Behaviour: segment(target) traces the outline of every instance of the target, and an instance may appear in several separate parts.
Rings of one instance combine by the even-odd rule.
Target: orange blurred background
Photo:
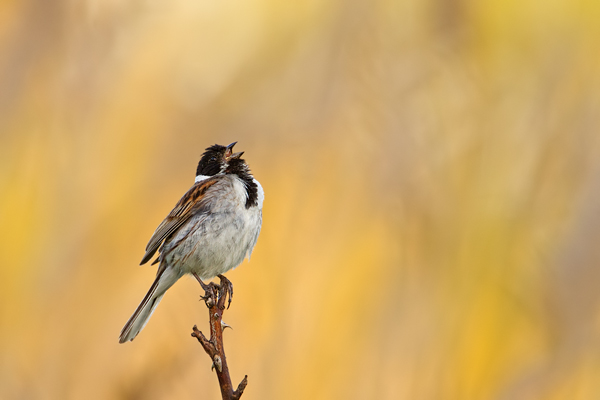
[[[235,298],[224,320],[235,328],[225,332],[226,351],[234,384],[250,375],[244,399],[600,399],[600,56],[600,3],[588,0],[465,1],[461,0],[397,1],[207,1],[203,0],[13,1],[0,2],[0,399],[220,399],[217,380],[200,345],[190,335],[193,324],[208,329],[206,307],[197,300],[202,291],[192,278],[181,279],[168,293],[145,329],[134,342],[119,346],[117,335],[153,281],[155,267],[137,267],[152,232],[192,183],[199,156],[208,145],[236,142],[265,191],[263,229],[251,261],[226,275],[234,282]]]

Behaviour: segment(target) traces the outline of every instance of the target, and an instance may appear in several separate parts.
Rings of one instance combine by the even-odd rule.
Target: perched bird
[[[158,227],[149,241],[141,264],[148,262],[158,250],[159,255],[153,264],[160,262],[155,281],[142,301],[121,332],[119,342],[132,341],[144,327],[167,290],[180,278],[185,274],[193,274],[204,288],[203,279],[212,279],[238,266],[246,256],[250,257],[261,230],[264,193],[260,184],[252,175],[245,161],[241,157],[244,152],[232,153],[235,142],[227,146],[214,145],[206,149],[201,158],[197,168],[195,183],[179,201],[175,207]]]

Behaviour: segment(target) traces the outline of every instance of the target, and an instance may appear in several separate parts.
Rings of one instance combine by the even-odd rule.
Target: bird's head
[[[234,142],[227,146],[224,146],[216,144],[207,148],[201,157],[196,172],[196,181],[200,178],[205,179],[205,177],[209,177],[224,172],[227,167],[229,161],[233,154],[232,149],[237,142]]]

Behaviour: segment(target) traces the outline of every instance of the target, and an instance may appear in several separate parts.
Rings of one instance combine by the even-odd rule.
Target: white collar
[[[195,179],[195,183],[197,183],[207,179],[211,177],[210,176],[202,175],[197,175]]]

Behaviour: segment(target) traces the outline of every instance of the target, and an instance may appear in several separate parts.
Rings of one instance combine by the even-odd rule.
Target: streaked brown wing
[[[149,242],[146,248],[146,252],[140,264],[143,265],[151,259],[164,241],[179,229],[186,222],[191,218],[201,201],[206,195],[207,190],[219,180],[219,177],[214,177],[197,183],[182,197],[174,208],[156,229]]]

